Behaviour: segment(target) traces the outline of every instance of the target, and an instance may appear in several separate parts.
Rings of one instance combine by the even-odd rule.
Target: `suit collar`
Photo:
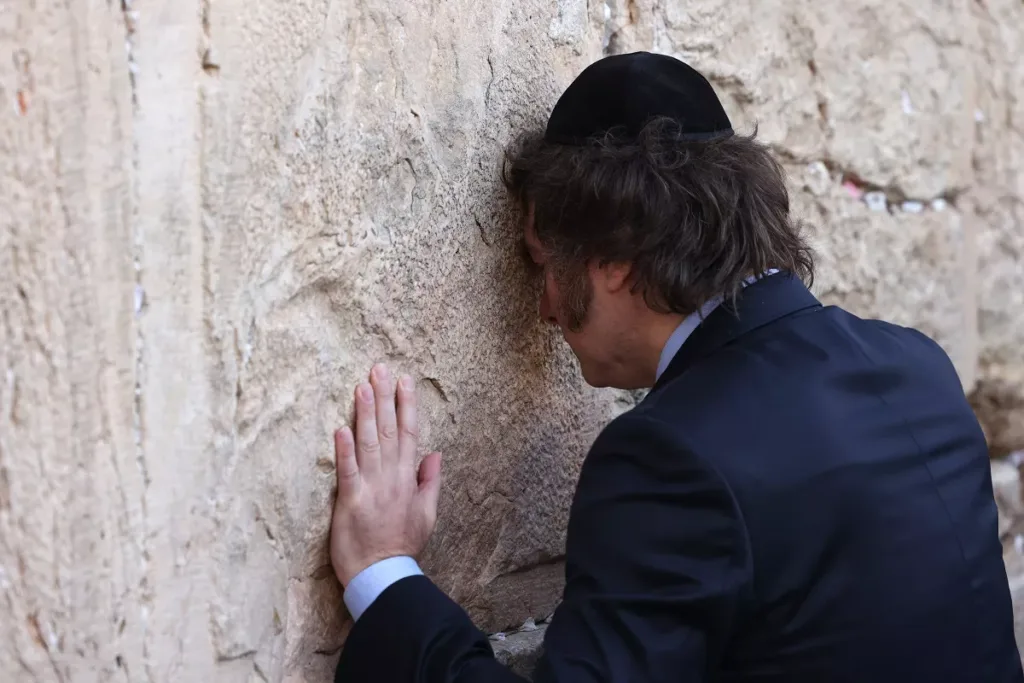
[[[725,303],[719,306],[701,322],[683,344],[654,385],[652,392],[682,373],[700,359],[727,345],[741,336],[774,321],[805,309],[820,307],[821,304],[799,279],[788,273],[780,273],[765,277],[742,290],[736,300],[735,306]]]
[[[662,351],[656,373],[656,380],[661,377],[671,361],[684,343],[702,321],[706,319],[722,302],[722,297],[718,296],[708,301],[696,312],[689,315],[679,324],[667,341]],[[744,288],[758,282],[760,278],[778,273],[779,269],[770,269],[760,276],[751,276],[745,279],[743,284]]]

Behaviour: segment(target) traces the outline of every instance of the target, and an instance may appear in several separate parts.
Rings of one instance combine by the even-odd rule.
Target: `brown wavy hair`
[[[631,286],[652,310],[663,313],[691,314],[716,295],[734,299],[745,279],[774,267],[797,276],[809,286],[813,281],[813,255],[802,235],[803,225],[792,218],[784,170],[754,133],[700,142],[683,141],[678,123],[665,118],[652,120],[637,136],[626,138],[614,131],[576,147],[546,142],[542,132],[527,133],[506,150],[502,173],[505,184],[525,208],[532,204],[537,238],[551,254],[557,281],[570,293],[570,320],[581,326],[589,300],[587,288],[580,283],[588,264],[631,263]]]

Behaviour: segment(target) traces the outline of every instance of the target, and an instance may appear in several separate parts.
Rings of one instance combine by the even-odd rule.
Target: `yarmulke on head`
[[[680,124],[682,141],[703,141],[734,134],[731,123],[713,88],[704,76],[680,60],[665,55],[637,52],[606,57],[588,66],[562,94],[550,115],[544,137],[547,142],[570,145],[579,145],[615,129],[627,136],[637,136],[651,119],[666,116]]]

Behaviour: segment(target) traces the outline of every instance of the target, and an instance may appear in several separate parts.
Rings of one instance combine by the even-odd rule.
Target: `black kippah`
[[[698,71],[673,57],[643,52],[606,57],[588,66],[563,93],[551,113],[544,138],[553,143],[579,145],[616,127],[629,136],[636,136],[653,117],[670,117],[682,127],[681,140],[701,141],[733,134],[731,123],[711,84]]]

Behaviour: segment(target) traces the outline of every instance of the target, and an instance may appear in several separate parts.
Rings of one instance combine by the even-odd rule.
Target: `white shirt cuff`
[[[409,576],[422,575],[422,571],[414,559],[407,556],[397,556],[380,561],[368,567],[355,576],[350,582],[344,591],[343,600],[354,620],[358,619],[383,592],[394,583]]]

